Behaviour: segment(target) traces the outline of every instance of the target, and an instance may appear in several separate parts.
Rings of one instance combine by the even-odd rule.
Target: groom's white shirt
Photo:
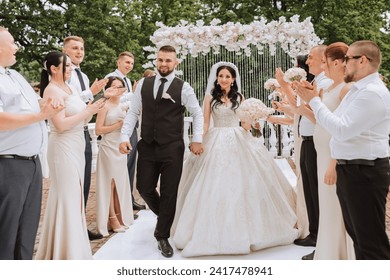
[[[184,82],[181,95],[181,104],[186,107],[189,112],[193,118],[193,133],[192,142],[197,142],[202,143],[203,133],[203,113],[200,107],[194,91],[192,87],[186,82]],[[137,85],[132,100],[131,106],[127,113],[122,127],[121,134],[121,138],[122,142],[128,141],[130,135],[133,130],[136,123],[141,113],[142,109],[142,101],[141,90],[143,83],[144,79],[141,79]],[[167,81],[164,85],[164,93],[168,89],[172,82],[175,77],[174,72],[165,77]],[[160,83],[161,75],[157,73],[154,85],[154,91],[153,89],[154,98],[156,98],[157,93]]]

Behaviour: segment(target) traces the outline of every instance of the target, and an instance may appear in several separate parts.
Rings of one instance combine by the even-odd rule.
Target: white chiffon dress
[[[290,244],[299,236],[296,227],[297,218],[294,212],[295,204],[295,194],[293,189],[266,148],[246,130],[239,126],[239,119],[230,106],[216,106],[212,112],[214,126],[208,131],[203,143],[205,152],[200,156],[190,155],[184,163],[183,172],[178,191],[177,206],[172,232],[174,242],[176,247],[181,250],[184,257],[227,254],[247,254],[253,251],[280,245]]]
[[[85,122],[81,122],[72,128],[63,132],[58,132],[50,120],[50,132],[48,144],[48,163],[50,170],[50,186],[42,227],[38,248],[36,255],[36,259],[68,260],[77,260],[92,259],[92,253],[88,236],[85,215],[83,189],[85,157],[84,158],[85,143],[83,126]],[[84,110],[86,106],[74,89],[73,94],[68,97],[65,102],[65,112],[66,116],[74,115]]]

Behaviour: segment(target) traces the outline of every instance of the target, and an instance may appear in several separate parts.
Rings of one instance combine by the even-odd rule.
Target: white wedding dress
[[[173,239],[176,247],[182,250],[182,255],[186,257],[208,255],[231,254],[247,254],[253,251],[280,245],[290,244],[299,236],[296,227],[297,218],[294,212],[295,206],[295,195],[294,191],[268,151],[261,142],[250,133],[239,126],[239,119],[230,106],[220,105],[213,109],[212,116],[215,125],[208,131],[203,144],[205,152],[200,156],[190,155],[184,164],[182,177],[179,186],[176,213],[172,230]]]

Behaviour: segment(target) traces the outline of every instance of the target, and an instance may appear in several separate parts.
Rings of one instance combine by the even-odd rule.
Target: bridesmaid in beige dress
[[[50,187],[43,221],[42,230],[36,255],[36,259],[76,260],[87,259],[92,259],[92,254],[88,237],[85,217],[83,192],[84,164],[84,151],[85,143],[83,131],[84,124],[100,109],[104,106],[104,101],[86,105],[81,99],[76,91],[64,82],[69,78],[72,69],[70,58],[58,51],[49,53],[45,58],[44,67],[41,76],[41,89],[45,97],[55,97],[63,99],[66,108],[49,120],[50,130],[47,155],[50,172]]]
[[[98,113],[96,123],[96,134],[102,136],[99,146],[96,175],[96,200],[97,228],[98,232],[104,236],[108,236],[108,224],[114,232],[124,232],[133,222],[133,218],[132,197],[131,199],[129,176],[127,170],[127,155],[120,153],[118,147],[120,143],[120,132],[126,112],[121,109],[120,100],[120,95],[107,100],[105,108]],[[122,88],[126,90],[124,82],[121,78],[113,76],[109,78],[106,88],[114,87],[115,88]]]
[[[346,232],[339,201],[336,192],[336,161],[330,157],[330,148],[329,144],[331,136],[327,131],[316,123],[313,137],[315,146],[317,153],[318,179],[320,216],[319,217],[319,228],[314,259],[330,260],[355,259],[352,241]],[[338,42],[330,45],[326,48],[322,62],[322,67],[326,76],[335,81],[323,94],[322,99],[323,103],[327,106],[330,111],[334,111],[338,106],[345,95],[349,90],[352,85],[344,83],[344,58],[348,49],[348,45]]]

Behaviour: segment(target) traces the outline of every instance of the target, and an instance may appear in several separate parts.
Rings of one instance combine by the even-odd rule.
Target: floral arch
[[[158,48],[164,45],[171,45],[176,48],[180,62],[177,74],[193,86],[200,102],[202,102],[207,83],[208,75],[212,65],[219,61],[229,61],[237,65],[241,76],[242,91],[246,98],[251,97],[256,97],[269,104],[267,97],[269,93],[264,88],[264,81],[274,76],[275,68],[280,67],[285,70],[292,66],[297,55],[307,54],[312,47],[322,42],[315,33],[310,16],[301,22],[298,15],[294,15],[288,22],[285,17],[269,22],[263,18],[246,25],[230,22],[220,25],[220,20],[215,19],[208,25],[204,25],[203,21],[199,20],[194,24],[190,24],[186,21],[182,20],[179,25],[172,27],[166,26],[159,22],[155,25],[159,27],[150,38],[155,45],[154,47],[149,46],[144,48],[151,53],[148,58],[151,62],[144,65],[145,69],[153,66]]]

